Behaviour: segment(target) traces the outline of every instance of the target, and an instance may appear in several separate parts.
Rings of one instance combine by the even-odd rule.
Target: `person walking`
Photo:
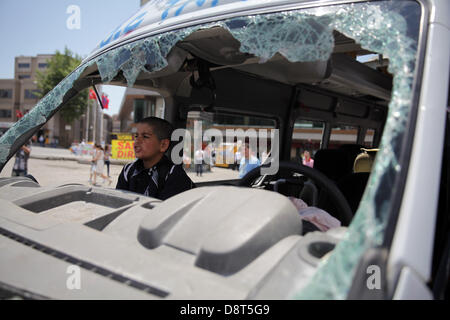
[[[16,152],[15,159],[15,160],[12,172],[12,176],[26,176],[28,173],[28,164],[27,166],[28,161],[31,151],[31,143],[32,142],[28,141]]]
[[[40,146],[42,147],[46,146],[44,144],[44,136],[42,135],[40,135],[39,140]]]
[[[96,170],[96,156],[97,150],[95,144],[94,147],[91,152],[92,157],[91,161],[90,174],[89,183],[92,184],[92,179],[95,174]]]
[[[104,158],[104,162],[107,168],[107,176],[110,177],[110,156],[112,155],[110,151],[109,145],[105,145]]]
[[[233,170],[239,170],[240,163],[242,158],[242,155],[239,149],[238,148],[234,156],[235,158],[234,167],[233,165]]]
[[[94,159],[96,163],[95,167],[93,185],[96,185],[96,179],[97,175],[103,178],[103,184],[105,180],[108,180],[108,185],[111,185],[112,181],[112,179],[105,175],[104,175],[103,171],[104,165],[104,151],[101,145],[97,144],[96,146],[95,144],[96,150],[96,154]]]
[[[194,157],[194,162],[196,171],[196,175],[201,177],[203,172],[203,167],[204,151],[200,148],[195,152]]]

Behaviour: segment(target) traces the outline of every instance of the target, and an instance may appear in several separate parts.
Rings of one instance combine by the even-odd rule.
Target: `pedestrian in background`
[[[46,146],[44,144],[44,136],[42,135],[40,135],[39,140],[40,146],[42,147]]]
[[[194,163],[195,165],[196,175],[201,177],[203,172],[203,165],[204,153],[202,149],[200,147],[194,154]]]
[[[104,158],[104,162],[107,168],[107,176],[110,177],[110,156],[112,156],[109,145],[105,145]]]
[[[311,158],[310,153],[309,151],[305,150],[303,154],[303,158],[302,163],[305,167],[306,166],[313,168],[314,164],[314,160]]]
[[[242,155],[239,148],[238,148],[234,156],[234,163],[233,170],[239,170],[240,163],[242,158]]]
[[[26,176],[28,173],[28,164],[27,166],[28,161],[31,151],[31,143],[32,142],[28,141],[16,152],[15,159],[15,160],[12,172],[12,176]]]
[[[108,180],[109,184],[107,185],[111,185],[112,181],[113,180],[103,174],[104,162],[104,153],[105,155],[103,148],[98,144],[95,145],[96,150],[96,154],[94,160],[96,164],[95,167],[93,185],[96,185],[96,180],[97,176],[99,176],[103,178],[103,184],[105,180]]]
[[[243,157],[242,158],[240,162],[239,171],[239,178],[243,178],[246,174],[255,168],[259,167],[261,164],[260,160],[255,156],[249,145],[249,143],[244,143],[243,147],[244,151]]]
[[[185,151],[183,154],[183,163],[187,171],[188,170],[190,169],[191,159],[187,152]]]
[[[92,183],[92,179],[95,174],[96,170],[96,154],[97,150],[95,146],[94,147],[91,152],[92,157],[91,161],[90,174],[89,183]]]

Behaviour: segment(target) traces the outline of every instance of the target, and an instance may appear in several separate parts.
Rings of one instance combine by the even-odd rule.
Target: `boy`
[[[184,171],[181,165],[174,165],[170,159],[164,153],[169,149],[171,136],[173,129],[171,124],[165,120],[155,117],[148,117],[137,122],[136,131],[134,134],[134,149],[137,160],[124,166],[117,183],[116,189],[132,191],[163,200],[167,199],[177,194],[195,187],[194,184]]]

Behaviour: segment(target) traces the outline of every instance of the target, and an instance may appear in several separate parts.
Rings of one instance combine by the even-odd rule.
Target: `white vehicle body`
[[[429,143],[445,136],[445,120],[447,111],[445,107],[448,102],[448,76],[443,74],[439,76],[441,70],[448,70],[450,61],[450,48],[449,41],[442,42],[436,39],[443,34],[450,37],[450,23],[444,12],[450,12],[450,5],[447,1],[441,11],[434,6],[431,7],[427,46],[419,107],[417,126],[411,158],[410,168],[405,189],[405,196],[403,200],[399,215],[398,229],[394,238],[391,256],[389,260],[389,268],[401,273],[401,282],[394,298],[432,298],[424,284],[431,278],[432,250],[435,232],[436,216],[422,214],[428,212],[436,212],[438,203],[440,170],[442,166],[441,143]],[[428,157],[434,153],[437,157]],[[426,166],[427,170],[423,170]]]
[[[0,286],[4,295],[37,298],[94,299],[102,298],[171,299],[441,299],[448,293],[449,233],[448,225],[449,159],[450,2],[445,0],[373,1],[206,0],[202,1],[151,1],[103,40],[90,56],[28,115],[0,138],[0,167],[72,96],[91,85],[108,83],[158,91],[165,100],[165,118],[180,127],[186,124],[185,112],[192,106],[210,102],[209,93],[195,88],[189,77],[203,63],[215,79],[213,112],[246,116],[271,117],[280,131],[280,160],[290,160],[294,121],[324,122],[321,148],[332,145],[331,132],[336,124],[360,126],[355,144],[362,144],[368,129],[375,129],[374,145],[379,151],[362,198],[348,222],[342,214],[343,227],[323,232],[302,233],[304,226],[292,204],[267,181],[266,190],[258,190],[265,178],[248,190],[236,187],[207,184],[164,201],[127,193],[80,186],[42,187],[25,179],[0,179]],[[267,48],[268,40],[289,41],[280,35],[295,27],[288,19],[309,25],[325,40],[300,53],[284,44]],[[383,54],[390,52],[389,71],[373,70],[347,57],[357,52]],[[256,42],[247,31],[259,21],[263,27],[279,21],[282,32],[261,40],[261,46],[250,47]],[[82,267],[83,290],[68,290],[66,268],[74,264]],[[110,210],[93,218],[76,214],[70,204],[79,201]],[[392,47],[384,42],[380,53],[370,47],[378,44],[370,39],[386,35],[391,27],[399,35]],[[321,180],[311,170],[284,163],[283,169]],[[360,11],[363,18],[374,18],[366,24],[355,22]],[[387,27],[383,25],[390,18],[400,20],[399,24]],[[335,187],[327,178],[316,185]],[[333,203],[338,213],[350,206]],[[297,47],[310,45],[312,36]],[[65,218],[60,211],[69,210]],[[311,52],[322,48],[325,53]],[[334,104],[330,110],[322,106]],[[411,7],[416,15],[409,16]]]

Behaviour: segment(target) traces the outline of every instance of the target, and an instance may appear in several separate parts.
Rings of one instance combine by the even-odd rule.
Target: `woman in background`
[[[305,167],[306,166],[313,168],[314,164],[314,160],[311,158],[310,153],[309,151],[305,150],[303,155],[303,159],[302,163]]]
[[[101,145],[97,144],[95,145],[96,151],[96,155],[94,159],[96,162],[96,166],[95,170],[94,175],[93,185],[96,185],[96,179],[97,175],[101,176],[104,180],[108,180],[108,185],[111,185],[112,181],[113,180],[103,174],[104,160],[104,155],[105,153]]]
[[[97,151],[96,146],[95,144],[94,147],[91,152],[92,158],[91,160],[90,173],[89,183],[92,184],[92,179],[94,175],[95,177],[96,167],[96,155]]]
[[[110,159],[111,153],[109,147],[109,145],[105,145],[104,160],[104,162],[107,168],[107,176],[110,177]]]

